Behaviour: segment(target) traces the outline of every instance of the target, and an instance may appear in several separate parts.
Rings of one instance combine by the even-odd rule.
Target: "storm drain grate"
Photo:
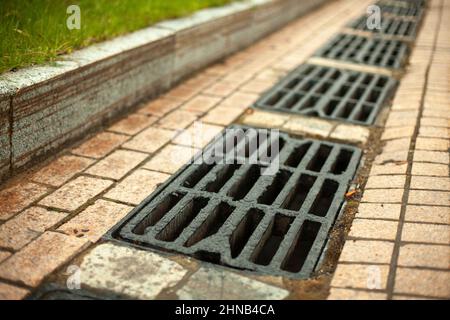
[[[328,67],[305,64],[294,70],[278,83],[275,87],[268,91],[255,103],[255,107],[270,110],[274,110],[332,119],[343,120],[360,124],[372,124],[385,101],[392,96],[396,86],[396,81],[388,76],[339,69]]]
[[[381,15],[389,14],[403,18],[410,18],[421,19],[423,12],[423,8],[419,5],[412,2],[411,3],[405,2],[405,5],[394,5],[381,1],[375,4],[380,8]]]
[[[350,28],[363,31],[369,31],[373,33],[387,35],[409,37],[415,37],[417,28],[417,22],[388,17],[383,17],[381,20],[381,29],[373,28],[369,28],[368,17],[364,15],[356,19],[348,24]]]
[[[346,34],[339,34],[330,41],[315,53],[315,56],[346,61],[354,63],[371,65],[388,68],[398,68],[402,67],[406,60],[409,51],[408,46],[405,42],[397,40],[391,40],[375,38],[370,38],[362,36]]]
[[[264,135],[265,130],[238,126],[232,126],[204,150],[202,158],[197,154],[196,161],[189,163],[131,213],[108,234],[107,239],[114,238],[143,247],[159,248],[192,256],[198,259],[217,264],[264,273],[299,278],[308,277],[314,270],[322,254],[329,232],[344,201],[344,195],[358,165],[361,154],[359,149],[351,146],[320,141],[295,139],[284,133]],[[250,160],[265,154],[279,160],[270,162],[274,167],[263,161],[256,164]],[[224,163],[212,161],[218,154],[232,160]],[[276,169],[267,174],[269,168]],[[252,147],[257,141],[257,149]]]

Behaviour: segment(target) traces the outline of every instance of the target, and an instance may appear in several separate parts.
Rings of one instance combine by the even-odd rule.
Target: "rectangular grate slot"
[[[156,235],[156,240],[166,241],[170,242],[176,240],[183,231],[194,219],[199,213],[207,204],[208,200],[204,198],[195,198],[189,202],[168,224],[161,232]]]
[[[190,247],[203,240],[217,233],[222,226],[234,210],[235,208],[226,203],[220,203],[202,224],[186,242],[183,246]]]
[[[396,69],[401,68],[406,63],[406,59],[409,53],[408,45],[404,42],[399,40],[393,40],[377,38],[370,38],[362,36],[347,34],[338,34],[315,53],[315,56],[345,61],[360,64],[366,64],[380,67]]]
[[[328,234],[345,200],[345,193],[357,167],[361,154],[359,149],[351,146],[310,139],[294,138],[285,133],[272,131],[268,134],[264,130],[240,126],[233,126],[222,134],[223,139],[216,139],[153,194],[131,212],[109,233],[108,237],[142,248],[155,248],[187,255],[196,259],[235,268],[267,274],[299,278],[309,277],[318,264]],[[238,156],[231,162],[209,162],[212,149]],[[254,153],[235,153],[237,149],[244,150],[249,142],[257,137],[257,143]],[[253,163],[253,155],[262,155],[269,152],[280,157],[271,162],[267,158]],[[312,68],[310,75],[315,77],[321,74],[331,74],[328,70],[322,71]],[[320,235],[320,241],[310,251],[312,243]],[[371,78],[369,83],[376,84],[378,80]],[[206,152],[208,164],[202,162]],[[273,141],[279,144],[278,152]],[[235,127],[240,131],[233,134]],[[225,147],[232,140],[233,145]]]
[[[380,75],[321,66],[302,65],[289,74],[270,90],[264,93],[253,107],[269,110],[313,116],[322,118],[342,120],[359,124],[372,124],[380,110],[389,100],[392,96],[396,87],[396,81],[389,77]],[[312,83],[310,90],[306,91],[301,90],[303,83]],[[298,86],[288,87],[294,78],[298,80]],[[372,56],[357,56],[363,63]],[[290,99],[298,95],[302,96],[293,105]],[[271,98],[275,95],[283,96],[274,103]],[[383,60],[390,54],[379,53]],[[304,73],[312,68],[313,72],[309,76]],[[319,73],[324,75],[319,78],[315,77]]]
[[[148,227],[153,226],[160,221],[160,219],[166,215],[182,198],[184,195],[177,193],[172,193],[167,196],[153,209],[149,215],[136,226],[133,230],[134,234],[143,235]]]
[[[337,190],[339,185],[338,183],[332,180],[326,179],[323,184],[310,210],[310,213],[322,217],[326,216],[332,203]]]
[[[300,231],[293,245],[290,249],[281,267],[282,270],[284,270],[295,273],[301,270],[307,258],[309,252],[319,232],[320,228],[320,224],[316,222],[310,221],[305,221],[302,226]]]
[[[268,265],[272,260],[289,229],[295,218],[277,214],[270,224],[257,247],[256,247],[251,259],[255,263],[259,265]]]
[[[236,228],[231,236],[229,241],[230,245],[231,257],[234,258],[238,257],[247,243],[249,239],[261,221],[264,215],[262,211],[255,209],[251,209],[244,217]]]
[[[405,1],[404,1],[406,5],[396,5],[386,1],[381,0],[375,3],[379,7],[384,19],[387,15],[400,17],[401,18],[414,18],[418,20],[422,18],[423,13],[423,9],[422,4],[410,2],[409,4]]]

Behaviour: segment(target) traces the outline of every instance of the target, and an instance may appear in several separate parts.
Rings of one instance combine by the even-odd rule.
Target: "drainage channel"
[[[264,93],[260,99],[254,104],[256,108],[300,114],[329,119],[346,121],[358,124],[368,125],[373,124],[379,111],[393,95],[397,82],[390,77],[374,74],[340,69],[309,64],[304,64],[293,71],[271,89]]]
[[[381,35],[395,36],[409,38],[415,38],[419,23],[418,21],[410,21],[398,18],[399,17],[382,17],[381,22],[380,28],[370,28],[370,17],[364,15],[350,22],[346,27],[356,30],[370,32],[374,34]]]
[[[232,126],[227,129],[167,182],[135,209],[107,234],[106,239],[139,246],[144,249],[155,248],[184,254],[207,262],[264,274],[277,275],[293,278],[308,278],[317,267],[331,228],[344,203],[344,196],[359,164],[362,152],[353,146],[292,137],[287,134],[258,129],[240,126]],[[255,163],[254,159],[264,159]],[[267,154],[271,160],[267,162]]]

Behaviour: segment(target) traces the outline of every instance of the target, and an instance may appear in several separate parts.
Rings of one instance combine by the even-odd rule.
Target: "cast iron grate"
[[[264,93],[254,106],[263,109],[280,111],[332,119],[342,120],[359,124],[372,124],[382,106],[392,95],[396,86],[396,81],[388,76],[366,73],[308,64],[303,64],[289,74],[270,90]]]
[[[417,28],[417,22],[400,19],[389,17],[383,17],[381,20],[381,29],[373,28],[369,28],[367,23],[369,18],[365,15],[354,20],[348,24],[348,27],[358,30],[367,31],[378,34],[387,35],[409,37],[415,37]]]
[[[322,254],[331,228],[344,202],[344,195],[357,168],[361,154],[359,149],[352,146],[306,139],[302,140],[291,137],[285,133],[264,135],[265,130],[238,126],[233,126],[216,138],[195,160],[184,167],[111,230],[106,237],[123,241],[145,248],[157,248],[185,254],[212,263],[263,273],[299,278],[306,278],[314,271]],[[268,160],[257,163],[249,161],[256,156],[260,157],[266,153],[278,161],[278,166],[270,167]],[[225,163],[210,161],[218,155],[225,156],[229,160]],[[266,175],[268,168],[276,168],[272,175]],[[224,148],[230,142],[232,147]],[[257,141],[257,148],[252,148]],[[207,159],[198,163],[199,159]]]
[[[362,36],[347,34],[339,34],[316,52],[315,56],[346,61],[354,63],[371,65],[375,66],[395,69],[403,66],[409,52],[408,46],[405,42],[397,40],[391,40],[376,38],[370,38]]]
[[[413,18],[418,20],[421,19],[424,10],[421,5],[417,5],[414,3],[409,3],[405,2],[405,5],[395,5],[382,1],[375,3],[380,9],[382,15],[388,14],[390,15],[397,16],[403,18]]]

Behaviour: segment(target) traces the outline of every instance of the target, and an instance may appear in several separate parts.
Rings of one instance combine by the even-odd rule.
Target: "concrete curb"
[[[188,17],[159,23],[151,27],[105,42],[96,44],[63,57],[62,61],[49,65],[36,66],[0,75],[0,180],[10,176],[13,172],[31,162],[59,149],[64,145],[79,138],[88,130],[92,129],[142,100],[162,93],[190,74],[245,47],[326,1],[327,0],[249,0],[222,7],[202,10]]]

